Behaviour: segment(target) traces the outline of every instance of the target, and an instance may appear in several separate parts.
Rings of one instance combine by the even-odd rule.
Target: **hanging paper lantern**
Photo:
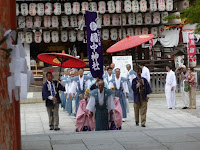
[[[122,21],[123,25],[126,25],[127,21],[126,23],[127,20],[126,19],[126,14],[122,14]],[[119,22],[121,26],[121,15],[119,15]]]
[[[172,11],[173,9],[173,0],[166,0],[166,11]]]
[[[85,26],[85,19],[83,15],[79,15],[78,18],[77,22],[78,20],[78,25],[80,28],[81,24],[84,26]]]
[[[54,14],[57,15],[61,15],[61,3],[54,3]]]
[[[98,15],[97,22],[97,28],[99,28],[100,30],[102,23],[102,17],[103,19],[102,15]]]
[[[148,34],[149,33],[149,29],[147,27],[143,27],[145,28],[142,28],[142,34]]]
[[[33,26],[33,21],[31,16],[27,16],[26,19],[26,27],[28,28],[32,28]]]
[[[126,31],[123,27],[122,31],[122,33],[120,28],[119,30],[119,37],[120,39],[125,38],[126,38],[126,34],[127,36]],[[123,35],[123,36],[122,37],[122,35]]]
[[[165,11],[165,0],[158,0],[158,10],[161,11]]]
[[[19,16],[18,19],[18,27],[21,28],[25,28],[25,23],[26,25],[25,21],[25,17],[23,16]]]
[[[83,30],[79,30],[77,33],[77,40],[79,41],[83,41],[84,39],[84,31]]]
[[[130,25],[134,25],[135,23],[135,14],[131,13],[129,14],[128,15],[128,24]]]
[[[111,33],[110,37],[111,35],[111,40],[117,40],[118,36],[118,33],[116,28],[112,28],[110,31]]]
[[[66,15],[71,15],[72,13],[72,8],[71,3],[67,2],[68,3],[64,3],[64,10]]]
[[[22,43],[26,42],[25,41],[25,33],[23,32],[18,32],[18,38],[20,38]]]
[[[20,15],[19,14],[19,5],[20,4],[16,3],[16,16]]]
[[[32,32],[26,32],[26,43],[30,44],[30,42],[31,44],[33,40],[32,37]]]
[[[75,42],[76,40],[76,32],[74,30],[70,30],[72,31],[69,31],[69,41],[71,42]]]
[[[115,5],[114,1],[109,1],[107,2],[108,10],[109,13],[114,13],[115,11]]]
[[[160,22],[160,13],[158,12],[154,12],[153,15],[153,23],[155,24],[159,24]]]
[[[110,15],[109,14],[105,14],[103,17],[103,23],[105,26],[109,26],[110,24]]]
[[[76,15],[72,15],[71,17],[70,15],[70,23],[71,27],[77,27],[78,26],[77,22],[77,18]]]
[[[115,7],[116,13],[121,13],[121,0],[120,2],[119,0],[115,2],[115,3],[116,9]]]
[[[88,2],[82,2],[81,5],[81,11],[84,15],[86,11],[89,10],[89,6]]]
[[[44,16],[44,26],[47,27],[51,27],[51,17],[49,16]]]
[[[143,20],[142,13],[137,13],[136,16],[136,24],[138,25],[142,25],[143,24]]]
[[[118,26],[120,24],[119,21],[119,15],[117,14],[113,14],[112,17],[112,25],[114,26]]]
[[[91,11],[96,12],[97,12],[97,3],[95,2],[90,2],[90,5]]]
[[[51,39],[50,31],[44,31],[43,34],[43,41],[46,43],[50,43]]]
[[[168,12],[161,12],[161,23],[163,24],[167,24],[168,22],[168,20],[164,20],[164,18],[168,16]]]
[[[61,17],[62,27],[69,27],[69,23],[68,16],[63,16]]]
[[[135,13],[139,12],[139,4],[137,0],[133,0],[132,3],[132,12]]]
[[[169,23],[174,24],[180,24],[181,22],[180,16],[180,12],[174,12],[176,13],[172,13],[169,15],[173,15],[177,16],[177,19],[175,19],[169,20]],[[179,19],[178,20],[178,18],[179,18]]]
[[[38,3],[37,6],[37,13],[39,16],[43,16],[44,14],[44,4],[42,3]]]
[[[151,0],[149,1],[150,7],[150,11],[153,11],[151,12],[156,11],[157,11],[157,1],[155,0]]]
[[[41,32],[37,31],[35,32],[34,41],[37,43],[41,43],[42,39]]]
[[[161,36],[165,36],[165,32],[166,30],[164,25],[160,26],[159,25],[158,31],[159,29],[159,35]]]
[[[158,36],[158,28],[156,27],[151,27],[151,34],[154,34],[154,38],[157,38]]]
[[[59,23],[58,16],[52,16],[52,27],[58,27],[59,25]]]
[[[73,2],[73,6],[72,4],[73,8],[73,14],[79,14],[80,12],[80,3],[78,2]]]
[[[102,32],[102,39],[104,40],[108,40],[109,38],[109,29],[103,29]]]
[[[140,12],[146,12],[147,10],[147,1],[145,0],[140,0]]]
[[[63,42],[67,42],[68,39],[68,35],[67,31],[61,31],[61,41]]]
[[[145,13],[145,19],[144,17],[145,24],[151,24],[152,22],[152,18],[151,13]]]
[[[104,14],[106,11],[106,3],[103,1],[99,1],[98,4],[99,8],[98,6],[98,10],[100,14]]]
[[[130,36],[134,36],[134,32],[133,28],[128,28],[127,30],[127,34]]]
[[[141,32],[141,28],[137,27],[136,29],[135,27],[135,35],[141,35],[142,33]]]
[[[51,32],[52,36],[52,42],[55,43],[59,42],[59,33],[57,31],[53,31]]]
[[[23,16],[27,16],[28,14],[28,4],[26,3],[22,3],[21,6],[21,13]]]
[[[132,7],[131,6],[132,2],[129,0],[125,0],[124,2],[124,6],[125,12],[129,13],[130,12],[132,11]]]
[[[52,13],[52,4],[48,2],[48,3],[45,4],[45,15],[51,15]]]

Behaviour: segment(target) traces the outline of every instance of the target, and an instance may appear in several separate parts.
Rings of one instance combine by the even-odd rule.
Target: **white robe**
[[[150,81],[150,73],[149,69],[145,66],[142,68],[142,72],[141,76],[145,78],[149,83]]]
[[[168,73],[167,71],[166,81],[165,88],[165,93],[167,102],[168,108],[175,108],[176,102],[175,90],[176,88],[176,78],[175,74],[171,69]],[[174,88],[172,92],[171,90],[172,86]]]
[[[132,80],[137,77],[133,74],[131,75],[129,75],[129,74],[131,70],[129,70],[127,76],[128,77],[130,77],[128,79],[130,83],[131,87],[132,85]],[[132,90],[132,89],[131,88],[131,90]]]
[[[87,105],[86,109],[94,113],[95,113],[96,110],[95,105],[95,98],[94,96],[90,96],[89,101]],[[108,111],[113,110],[115,108],[114,99],[113,95],[110,95],[107,100],[106,103],[107,101],[107,107]],[[104,92],[103,90],[101,94],[99,90],[98,91],[98,95],[99,105],[102,106],[104,102]]]

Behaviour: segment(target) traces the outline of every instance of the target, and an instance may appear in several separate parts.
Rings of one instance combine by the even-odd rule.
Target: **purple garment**
[[[137,77],[133,79],[132,82],[132,88],[134,92],[133,97],[134,95],[134,102],[139,102],[140,100],[139,86],[138,89],[136,86],[139,81],[138,77]],[[144,100],[146,100],[147,95],[153,92],[152,91],[152,90],[148,82],[145,78],[142,77],[144,89],[143,91],[142,98]]]

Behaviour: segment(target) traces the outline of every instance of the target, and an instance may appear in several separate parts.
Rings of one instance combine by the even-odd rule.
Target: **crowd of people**
[[[148,68],[141,63],[135,71],[131,69],[131,64],[126,64],[127,72],[127,77],[122,77],[121,75],[120,68],[115,68],[115,64],[113,63],[104,67],[104,74],[102,78],[93,78],[90,72],[84,75],[84,68],[76,69],[72,69],[68,68],[64,69],[64,75],[60,77],[60,81],[53,81],[53,77],[51,72],[46,73],[47,80],[43,86],[42,94],[43,98],[46,102],[47,111],[49,116],[49,124],[50,130],[60,130],[59,125],[59,102],[61,106],[68,114],[76,117],[76,132],[85,131],[118,130],[122,129],[122,125],[126,118],[129,111],[129,101],[133,101],[134,103],[135,123],[138,127],[141,120],[141,127],[145,127],[146,125],[147,104],[149,99],[149,95],[152,91],[150,84],[150,72]],[[188,108],[195,109],[196,107],[196,79],[193,68],[187,70],[185,66],[181,66],[175,70],[181,77],[180,87],[184,102],[183,110]],[[176,77],[170,65],[166,65],[167,72],[165,88],[165,91],[168,108],[171,109],[175,108],[176,104],[176,98],[175,94],[176,86]],[[139,113],[141,117],[139,120]]]

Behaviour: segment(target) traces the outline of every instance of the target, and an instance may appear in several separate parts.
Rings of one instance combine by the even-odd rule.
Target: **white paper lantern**
[[[141,32],[141,28],[137,27],[136,29],[135,27],[135,35],[141,35],[142,33]]]
[[[28,14],[28,4],[26,3],[22,3],[21,6],[21,13],[23,16],[27,16]]]
[[[57,15],[61,15],[61,3],[54,3],[54,14]]]
[[[157,1],[155,0],[150,0],[149,3],[150,7],[150,11],[157,11]]]
[[[72,4],[73,8],[73,14],[79,14],[80,12],[80,3],[78,2],[73,2],[73,6]]]
[[[158,10],[161,11],[165,11],[165,0],[158,0]]]
[[[25,21],[25,17],[23,16],[19,16],[18,19],[18,27],[21,28],[25,28],[25,23],[26,25]]]
[[[48,2],[48,3],[45,4],[45,15],[51,15],[52,13],[52,4]]]
[[[115,11],[115,5],[114,1],[109,1],[107,2],[108,10],[109,13],[114,13]]]
[[[159,29],[159,35],[161,36],[165,36],[165,32],[166,30],[164,25],[160,26],[159,25],[158,31]]]
[[[32,33],[33,32],[26,32],[26,43],[30,44],[30,42],[31,44],[33,40]]]
[[[109,29],[103,29],[102,32],[102,39],[104,40],[108,40],[109,38]]]
[[[147,1],[145,0],[140,0],[140,12],[146,12],[147,10]]]
[[[172,11],[173,9],[173,0],[166,0],[166,11]]]
[[[115,26],[116,26],[120,25],[119,20],[119,15],[117,14],[113,14],[112,17],[112,25]]]
[[[27,16],[26,19],[26,27],[28,28],[32,28],[33,26],[33,21],[31,16]]]
[[[63,16],[61,17],[62,27],[69,27],[69,23],[68,16]]]
[[[130,36],[134,36],[134,32],[133,28],[127,28],[127,34]]]
[[[63,42],[67,42],[68,40],[68,32],[66,31],[61,31],[61,41]]]
[[[79,30],[77,33],[77,40],[79,41],[83,41],[84,39],[84,31],[83,30]]]
[[[158,12],[154,12],[153,15],[153,23],[155,24],[159,24],[160,22],[160,13]]]
[[[115,3],[116,9],[115,7],[116,13],[121,13],[121,0],[120,2],[119,0],[115,2]]]
[[[96,12],[97,10],[97,3],[95,2],[90,2],[89,5],[90,3],[90,7],[91,11]]]
[[[20,38],[22,43],[26,42],[25,41],[25,33],[23,32],[18,32],[18,38]]]
[[[143,20],[142,13],[137,13],[136,16],[136,25],[142,25],[143,24]]]
[[[127,21],[126,23],[127,20],[126,19],[126,14],[122,14],[122,21],[123,25],[126,25]],[[119,15],[119,22],[121,26],[121,15]]]
[[[71,17],[70,15],[70,23],[71,27],[77,27],[78,26],[77,22],[77,18],[76,15],[72,15]]]
[[[51,39],[50,31],[44,31],[43,34],[43,41],[46,43],[50,43]]]
[[[151,34],[154,34],[154,38],[157,38],[158,36],[158,28],[156,27],[151,27]]]
[[[132,6],[131,8],[132,2],[129,0],[125,0],[124,2],[124,6],[125,12],[129,13],[130,12],[132,11]]]
[[[43,16],[44,14],[44,4],[42,3],[38,3],[37,6],[37,13],[39,16]]]
[[[142,34],[148,34],[149,33],[149,29],[147,27],[143,27],[145,28],[142,28]]]
[[[168,16],[168,12],[161,12],[161,23],[163,24],[167,24],[168,22],[168,20],[165,21],[164,18]]]
[[[59,25],[59,23],[58,16],[52,16],[52,27],[58,27]]]
[[[72,8],[71,3],[67,2],[68,3],[64,3],[64,10],[66,15],[71,15],[72,13]]]
[[[119,38],[121,39],[124,38],[122,39],[126,38],[126,34],[127,36],[126,31],[123,27],[122,33],[120,28],[119,30]],[[124,36],[121,36],[122,35]]]
[[[139,4],[137,0],[133,0],[132,3],[132,12],[135,13],[139,12]]]
[[[111,40],[117,40],[118,36],[118,33],[116,28],[112,28],[110,31],[111,33],[110,37],[111,35]]]
[[[129,14],[128,15],[128,24],[130,25],[134,25],[135,23],[135,14],[131,13]]]
[[[105,26],[109,26],[110,24],[110,15],[109,14],[105,14],[104,16],[103,14],[103,23]]]
[[[104,14],[106,11],[106,3],[103,1],[99,1],[98,6],[98,10],[100,14]]]
[[[51,27],[51,17],[49,16],[44,16],[44,26],[47,27]]]
[[[87,2],[82,2],[81,5],[81,11],[84,15],[86,11],[89,10],[89,3]]]
[[[20,4],[16,3],[16,16],[20,15],[19,14],[19,5]]]
[[[37,31],[35,32],[34,41],[37,43],[41,43],[42,39],[41,32]]]
[[[78,21],[78,25],[80,28],[81,25],[85,26],[85,19],[83,15],[79,15],[77,21]]]
[[[97,28],[99,28],[100,30],[102,23],[102,17],[103,19],[102,15],[98,15],[97,24]]]
[[[69,41],[71,42],[75,42],[76,40],[76,32],[74,30],[70,30],[72,31],[69,31]]]
[[[152,18],[151,13],[145,13],[145,19],[144,17],[145,24],[151,24],[152,22]]]
[[[52,41],[53,43],[57,43],[59,40],[59,33],[56,31],[52,31],[51,33],[52,37]]]

